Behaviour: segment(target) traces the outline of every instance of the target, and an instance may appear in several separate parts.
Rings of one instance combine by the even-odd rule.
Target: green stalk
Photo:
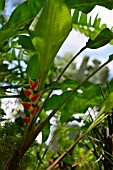
[[[49,167],[47,170],[52,170],[53,167],[54,169],[54,166],[66,156],[75,146],[85,135],[97,125],[108,116],[107,115],[106,113],[105,115],[103,115],[96,119],[84,133],[79,137],[78,138],[63,154],[51,165]],[[64,103],[77,91],[80,87],[96,73],[106,65],[110,62],[112,61],[109,59],[107,60],[109,61],[107,61],[102,65],[98,68],[92,73],[82,82],[81,82],[79,86],[72,91],[62,102],[62,103],[57,106],[48,117],[45,121],[45,124],[49,123],[48,122],[53,116],[57,111],[57,109],[58,111],[60,107],[61,108]]]
[[[45,120],[38,125],[37,126],[35,129],[34,134],[33,132],[27,141],[26,145],[24,149],[24,152],[27,151],[27,150],[31,145],[37,136],[40,132],[46,125],[49,121],[54,115],[62,106],[78,89],[86,82],[87,82],[88,78],[89,79],[96,73],[101,69],[107,64],[111,61],[109,59],[108,61],[103,64],[103,65],[98,68],[92,73],[82,82],[81,82],[79,86],[72,91],[62,102],[62,103],[59,104],[51,113]]]
[[[72,62],[74,61],[74,60],[82,52],[86,49],[86,46],[81,49],[69,62],[65,67],[59,76],[58,76],[58,78],[57,78],[56,82],[53,84],[53,86],[47,97],[46,98],[39,112],[40,115],[40,112],[41,112],[47,102],[47,101],[49,99],[49,97],[54,89],[56,85],[63,74]],[[31,129],[29,128],[30,125],[28,125],[27,129],[26,129],[25,135],[22,142],[24,146],[24,143],[25,143],[25,145],[27,145],[27,143],[30,143],[28,142],[29,140],[27,140],[27,143],[25,142],[26,141],[26,137],[28,139],[28,135],[27,134],[28,134],[28,131],[30,131],[28,129]],[[39,127],[38,128],[39,129]],[[56,112],[55,113],[56,113]],[[39,126],[39,125],[38,125]],[[31,137],[30,138],[31,138]],[[27,146],[26,146],[27,147]]]
[[[62,102],[62,103],[59,104],[51,113],[47,118],[38,125],[37,126],[36,128],[35,126],[35,130],[33,124],[30,124],[27,128],[25,134],[25,136],[23,138],[22,145],[17,149],[17,153],[14,154],[10,160],[7,165],[6,170],[15,170],[15,168],[19,161],[23,156],[32,144],[37,136],[49,121],[54,115],[62,106],[80,87],[96,73],[107,64],[112,60],[108,60],[108,61],[103,64],[103,65],[98,68],[92,73],[84,80],[83,79],[83,83],[82,81],[79,86],[72,91]],[[45,100],[44,104],[48,101],[47,100],[52,92],[55,86],[63,74],[70,64],[80,53],[79,51],[74,57],[67,65],[59,76],[52,89],[49,94],[47,99]],[[75,146],[78,141],[84,137],[88,132],[88,130],[80,136],[76,141],[69,149],[69,151]],[[58,161],[60,161],[68,152],[68,150],[66,151],[59,157]],[[55,166],[53,165],[57,163],[54,163],[54,164],[50,166],[50,168],[53,167]],[[16,156],[18,152],[18,159],[16,159]],[[12,163],[14,159],[15,161],[15,162],[13,165]],[[40,111],[41,113],[41,111],[44,106],[44,105],[43,105]],[[81,50],[83,51],[86,47],[85,47]],[[48,170],[50,170],[49,168]]]
[[[52,170],[56,164],[60,162],[65,156],[71,152],[71,150],[73,150],[77,143],[90,131],[96,126],[103,120],[107,117],[109,113],[108,114],[100,116],[99,118],[95,120],[83,134],[77,138],[77,139],[69,148],[65,150],[65,152],[58,157],[53,163],[54,164],[52,164],[46,169],[48,170]]]
[[[44,102],[41,110],[40,111],[43,109],[49,98],[55,87],[62,76],[69,66],[75,59],[75,58],[87,48],[87,46],[85,46],[72,58],[62,71],[55,82],[54,83],[52,88],[49,93]]]
[[[100,70],[106,65],[110,62],[112,61],[110,60],[107,61],[93,72],[82,81],[69,95],[55,108],[47,118],[45,121],[45,123],[49,121],[53,116],[62,106],[76,91],[83,85],[96,73]]]
[[[63,74],[69,66],[74,60],[78,55],[86,49],[86,46],[84,47],[72,58],[62,71],[60,75],[58,77],[55,83],[54,83],[52,88],[45,100],[38,114],[40,114],[40,113],[44,107],[47,102],[47,101],[49,98],[49,97],[54,89],[59,80],[62,76]],[[26,140],[27,134],[29,127],[27,127],[25,134],[25,136],[23,140],[23,142],[24,140],[23,145]],[[28,126],[30,126],[29,124]],[[38,128],[39,128],[39,127],[38,126]],[[28,140],[27,139],[27,141],[28,141]]]

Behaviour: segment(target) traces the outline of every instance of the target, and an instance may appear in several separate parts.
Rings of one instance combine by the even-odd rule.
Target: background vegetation
[[[113,9],[113,1],[107,2],[103,0],[99,1],[92,1],[57,0],[55,4],[53,0],[32,0],[11,2],[2,0],[0,3],[0,76],[0,144],[0,170],[9,169],[31,170],[56,169],[75,169],[79,170],[83,169],[100,170],[112,170],[113,164],[113,116],[112,112],[113,104],[113,79],[108,81],[109,69],[106,65],[113,60],[112,51],[107,61],[102,66],[100,60],[94,59],[89,65],[90,57],[85,56],[78,70],[75,59],[79,54],[87,48],[94,49],[100,48],[108,43],[112,44],[113,34],[111,30],[107,28],[106,24],[101,25],[98,16],[92,22],[92,18],[88,19],[87,15],[97,4],[111,10]],[[62,45],[72,28],[86,35],[89,39],[85,46],[76,54],[67,53],[63,57],[57,56],[57,52]],[[41,97],[37,103],[32,103],[33,107],[40,108],[33,116],[29,114],[29,110],[24,108],[21,103],[24,101],[28,102],[23,89],[30,89],[29,78],[34,81],[38,80],[39,84],[34,95],[41,92]],[[10,3],[14,10],[9,17],[7,3]],[[29,117],[31,122],[27,125],[24,121],[24,117]],[[36,137],[41,132],[40,143]],[[70,14],[72,9],[74,9],[73,15]]]

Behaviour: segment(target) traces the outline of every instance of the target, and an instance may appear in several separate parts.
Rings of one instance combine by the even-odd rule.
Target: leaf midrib
[[[44,60],[42,61],[45,61],[45,63],[48,55],[48,52],[50,47],[51,41],[51,34],[52,26],[54,19],[54,17],[52,17],[52,14],[54,10],[52,10],[51,9],[50,22],[48,31],[48,35],[50,36],[46,36],[45,39],[44,46],[46,42],[48,42],[44,51]],[[41,84],[43,84],[42,79],[43,81],[43,77],[44,69],[45,65],[43,64],[42,66],[40,80]],[[53,1],[52,8],[53,9],[54,3]],[[48,39],[48,37],[49,37],[49,38]]]

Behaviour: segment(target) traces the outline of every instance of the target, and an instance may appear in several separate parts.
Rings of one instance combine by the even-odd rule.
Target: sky
[[[88,37],[87,37],[83,34],[74,30],[73,29],[67,38],[65,42],[59,51],[58,55],[62,56],[67,52],[73,52],[71,53],[76,54],[84,45],[85,47],[87,40],[88,42]],[[78,56],[75,61],[80,65],[81,62],[83,57],[85,56],[89,56],[91,59],[92,61],[95,58],[99,59],[102,63],[106,61],[108,59],[109,55],[113,54],[113,45],[106,44],[105,46],[95,50],[93,49],[87,49]],[[113,25],[113,10],[109,10],[103,7],[97,6],[88,14],[89,18],[91,15],[93,19],[95,18],[98,13],[98,17],[101,18],[101,24],[106,23],[108,28],[112,29],[111,28]],[[108,64],[108,66],[110,70],[110,78],[113,77],[113,62],[112,62]]]

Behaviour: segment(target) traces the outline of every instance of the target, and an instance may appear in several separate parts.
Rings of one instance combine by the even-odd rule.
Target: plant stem
[[[55,108],[47,118],[38,125],[37,126],[34,130],[33,130],[32,126],[31,128],[28,127],[25,137],[24,135],[23,138],[24,139],[21,146],[20,147],[17,151],[17,153],[13,155],[11,159],[9,161],[6,167],[6,170],[16,170],[16,169],[18,165],[20,160],[32,144],[37,136],[42,130],[49,121],[54,115],[62,106],[80,87],[96,73],[107,64],[111,61],[109,60],[106,62],[92,73],[85,79],[81,82],[79,86],[72,91],[60,104]],[[83,133],[75,142],[72,146],[60,156],[57,162],[58,162],[64,157],[65,157],[70,150],[75,146],[78,141],[84,137],[88,131],[87,131]],[[62,73],[59,77],[58,76],[57,83],[61,76],[62,76],[63,72]],[[50,166],[50,168],[55,166],[52,166],[56,164],[56,162]],[[28,135],[29,133],[30,135],[27,136],[27,131],[28,133],[29,131]],[[65,67],[65,71],[66,69],[68,67]],[[54,86],[54,88],[56,84],[55,82]],[[46,170],[50,170],[52,169],[48,169]],[[31,132],[32,130],[32,134]],[[29,136],[29,139],[28,137]],[[19,156],[16,156],[17,155]]]
[[[47,170],[52,170],[56,164],[62,160],[76,145],[86,134],[98,124],[106,117],[108,116],[106,115],[102,117],[97,119],[95,123],[94,121],[89,128],[79,137],[78,138],[64,153],[60,155],[60,156],[57,160],[53,162],[53,164],[49,166]],[[102,65],[98,68],[85,79],[83,80],[85,81],[81,82],[79,86],[73,90],[74,91],[70,93],[62,102],[62,103],[57,106],[48,117],[45,121],[45,125],[51,118],[56,113],[57,109],[58,111],[60,107],[61,109],[61,107],[74,93],[88,80],[96,73],[106,65],[110,62],[112,61],[109,60],[107,61]]]
[[[62,71],[55,82],[54,83],[52,88],[45,100],[43,104],[43,108],[42,106],[43,109],[48,100],[55,87],[62,76],[69,66],[75,59],[75,58],[87,48],[85,45],[76,55],[72,58]]]
[[[9,160],[6,166],[5,170],[17,170],[19,165],[20,160],[22,156],[20,156],[20,153],[18,149],[14,154]]]
[[[83,51],[86,49],[86,46],[82,48],[70,61],[63,70],[57,79],[52,88],[44,102],[42,107],[41,108],[39,114],[41,112],[44,107],[46,103],[49,98],[49,97],[54,89],[59,80],[65,71],[76,57]],[[29,143],[32,143],[35,139],[36,137],[46,124],[46,123],[47,122],[51,119],[49,117],[49,119],[43,122],[41,122],[43,123],[37,126],[37,128],[39,129],[35,130],[35,132],[34,136],[30,137],[30,140],[27,140],[26,147],[23,149],[27,150],[27,149],[31,144]],[[26,141],[26,137],[28,136],[24,137],[24,139],[23,146],[25,141]],[[56,112],[54,109],[53,116]],[[26,134],[27,135],[28,128],[27,127]],[[41,130],[39,132],[39,130],[41,126]]]
[[[60,155],[47,169],[48,170],[52,170],[56,164],[60,162],[65,156],[71,152],[79,141],[90,131],[96,126],[109,115],[108,114],[101,116],[101,117],[94,121],[84,133],[76,139],[76,140],[69,148],[65,150],[65,152]]]
[[[60,162],[70,151],[71,153],[71,149],[72,151],[73,149],[78,142],[87,134],[87,131],[85,132],[79,137],[78,138],[68,149],[64,151],[64,153],[59,156],[47,169],[48,170],[52,170],[56,164]]]
[[[85,79],[84,80],[84,81],[80,83],[80,85],[76,88],[62,101],[51,113],[46,119],[37,126],[35,132],[31,138],[30,136],[30,142],[29,140],[28,145],[32,145],[29,143],[32,143],[35,139],[36,137],[40,132],[43,128],[49,121],[54,115],[62,106],[77,90],[86,82],[88,81],[86,80],[88,80],[96,73],[101,69],[107,64],[111,61],[109,60],[106,62],[98,68]]]
[[[47,118],[45,121],[45,125],[47,121],[48,122],[53,116],[62,106],[75,92],[83,85],[86,83],[84,82],[86,82],[96,73],[106,65],[110,62],[109,60],[107,61],[93,72],[82,81],[69,95],[55,108]]]

